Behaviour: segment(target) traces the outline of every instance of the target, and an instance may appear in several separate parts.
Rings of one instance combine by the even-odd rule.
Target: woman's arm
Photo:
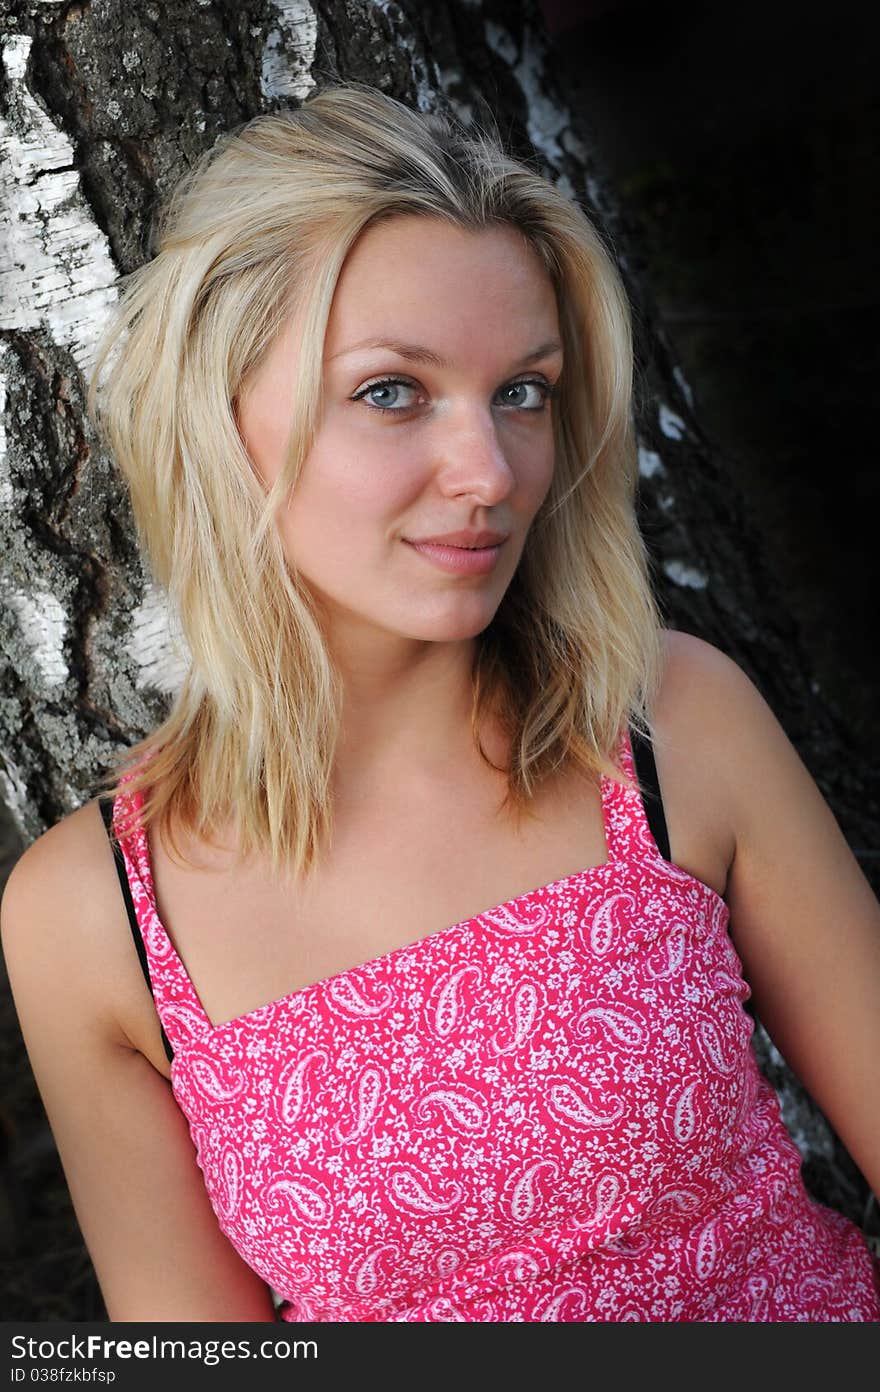
[[[834,1127],[876,1195],[880,1193],[880,906],[825,800],[762,696],[739,667],[716,648],[688,635],[670,634],[670,660],[682,669],[674,685],[682,708],[675,714],[679,729],[690,731],[727,811],[736,844],[725,896],[730,909],[730,932],[752,990],[756,1012],[782,1054]]]
[[[209,1201],[186,1122],[165,1079],[142,1054],[131,1047],[119,1025],[112,998],[118,975],[120,932],[129,934],[121,904],[108,855],[98,883],[86,836],[83,809],[38,838],[15,865],[3,894],[0,931],[14,998],[32,1069],[54,1134],[80,1227],[90,1252],[110,1320],[273,1321],[275,1313],[269,1288],[242,1260],[221,1231]]]

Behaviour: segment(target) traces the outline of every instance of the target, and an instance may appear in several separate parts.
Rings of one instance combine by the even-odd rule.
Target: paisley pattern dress
[[[230,1243],[276,1294],[277,1318],[288,1321],[880,1321],[880,1266],[855,1224],[809,1197],[801,1178],[800,1156],[782,1121],[776,1095],[756,1065],[740,961],[728,934],[728,909],[715,891],[660,855],[637,787],[602,778],[607,859],[214,1027],[156,910],[147,836],[137,823],[140,795],[119,793],[112,809],[160,1020],[173,1048],[172,1089],[188,1123],[211,1204]],[[629,733],[623,732],[619,764],[632,777],[635,771]]]

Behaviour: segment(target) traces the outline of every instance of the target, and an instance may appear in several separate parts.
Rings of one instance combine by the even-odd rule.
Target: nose
[[[438,463],[438,480],[444,494],[451,497],[470,497],[486,507],[502,502],[515,488],[516,477],[498,435],[497,426],[491,411],[483,404],[460,407],[443,421],[436,444]]]

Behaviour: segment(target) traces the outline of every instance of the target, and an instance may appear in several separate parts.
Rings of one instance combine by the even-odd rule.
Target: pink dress
[[[740,961],[727,932],[728,908],[714,890],[660,856],[639,791],[602,779],[608,862],[565,877],[213,1027],[156,910],[146,834],[135,823],[140,797],[117,796],[114,812],[158,1013],[173,1050],[172,1089],[188,1123],[211,1202],[229,1242],[281,1299],[277,1318],[289,1321],[880,1321],[880,1266],[856,1225],[808,1196],[774,1091],[756,1067]],[[634,774],[630,736],[623,734],[620,763]]]

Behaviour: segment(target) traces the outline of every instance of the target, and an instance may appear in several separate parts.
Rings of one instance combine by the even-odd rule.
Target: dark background
[[[869,761],[879,764],[877,598],[880,587],[878,427],[880,220],[877,173],[880,142],[877,23],[870,4],[716,3],[638,3],[634,0],[542,0],[564,90],[593,156],[620,200],[634,255],[692,392],[697,416],[755,518],[822,688],[839,706]]]

